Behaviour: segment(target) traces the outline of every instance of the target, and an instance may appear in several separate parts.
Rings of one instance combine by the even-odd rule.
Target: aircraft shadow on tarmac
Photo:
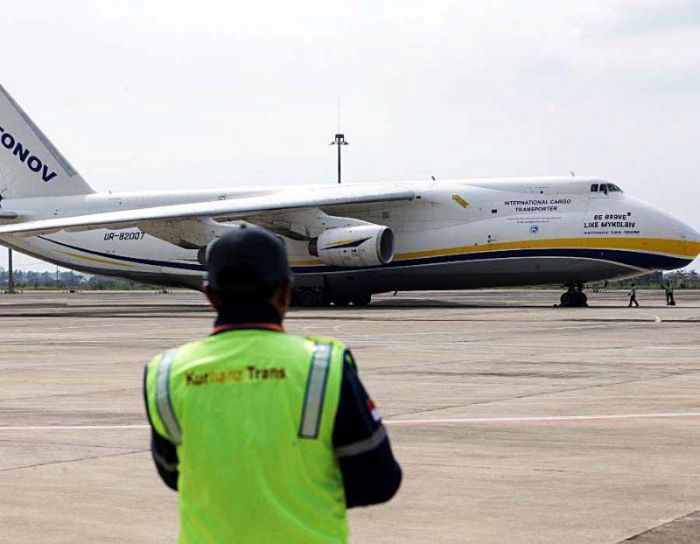
[[[514,307],[523,308],[535,308],[552,307],[545,304],[534,304],[500,303],[457,302],[445,300],[425,299],[404,299],[381,300],[377,301],[362,309],[371,310],[394,309],[432,309],[451,308],[455,309],[464,308],[510,308]]]

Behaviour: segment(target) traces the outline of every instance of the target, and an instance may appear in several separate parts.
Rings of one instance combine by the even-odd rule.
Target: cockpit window
[[[591,184],[591,192],[601,192],[607,194],[610,192],[623,192],[616,184],[608,183],[601,183],[599,184]]]

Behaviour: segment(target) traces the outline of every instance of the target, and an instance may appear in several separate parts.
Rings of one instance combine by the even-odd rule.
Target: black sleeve
[[[147,366],[144,372],[143,388],[145,405],[149,423],[151,427],[151,451],[152,457],[159,475],[165,484],[170,488],[177,491],[178,469],[178,459],[176,447],[168,440],[159,435],[155,430],[153,425],[148,407],[146,388]]]
[[[177,491],[178,475],[178,458],[176,448],[172,443],[159,435],[156,431],[152,429],[151,436],[151,453],[159,475],[165,484],[172,490]]]
[[[338,410],[336,416],[333,437],[333,441],[343,478],[347,508],[363,506],[385,502],[391,499],[399,488],[402,477],[402,470],[393,456],[389,439],[376,407],[368,395],[359,378],[351,352],[346,351],[344,357],[342,382]]]

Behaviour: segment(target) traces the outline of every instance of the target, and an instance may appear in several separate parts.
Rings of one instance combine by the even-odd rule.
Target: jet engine
[[[370,266],[383,265],[392,261],[395,252],[393,231],[389,227],[373,224],[368,224],[339,228],[334,228],[323,231],[318,237],[309,243],[309,252],[320,259],[324,264],[345,267]]]

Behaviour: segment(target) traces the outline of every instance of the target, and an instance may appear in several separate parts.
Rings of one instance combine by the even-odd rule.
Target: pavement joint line
[[[544,422],[551,421],[576,421],[599,420],[632,419],[681,418],[700,418],[700,412],[671,412],[669,413],[646,413],[624,414],[575,415],[537,416],[503,417],[461,418],[411,419],[384,419],[384,423],[391,425],[410,425],[474,423]],[[125,425],[86,425],[0,426],[0,431],[49,431],[64,430],[68,431],[79,430],[114,430],[137,429],[149,429],[149,424],[129,424]]]
[[[509,423],[532,422],[567,421],[613,420],[636,419],[677,418],[693,418],[700,417],[700,412],[679,412],[677,413],[657,413],[635,414],[613,414],[591,415],[546,416],[503,417],[487,418],[451,418],[429,419],[401,419],[385,420],[385,423],[392,425],[443,425],[465,423]]]
[[[562,474],[595,475],[601,473],[600,471],[588,470],[566,469],[560,469],[548,467],[519,467],[508,465],[472,465],[426,462],[408,462],[404,461],[401,465],[410,466],[441,467],[452,468],[458,468],[482,470],[503,470],[521,472],[540,472]],[[644,475],[644,473],[634,472],[625,472],[624,474],[628,476],[633,475]],[[612,476],[618,476],[620,472],[615,471],[604,473]]]
[[[65,430],[113,430],[117,429],[121,430],[126,429],[145,429],[149,428],[149,424],[128,424],[122,425],[116,424],[118,425],[55,425],[33,426],[0,426],[0,431],[42,431]]]
[[[481,406],[505,402],[510,402],[516,400],[544,397],[577,391],[588,391],[599,388],[604,387],[614,386],[642,381],[651,381],[653,378],[647,378],[644,380],[639,380],[635,379],[612,382],[587,386],[568,388],[552,391],[523,393],[509,398],[491,399],[480,400],[475,402],[468,402],[463,404],[462,407],[473,406]],[[436,412],[446,409],[442,407],[434,407],[401,414],[399,416],[423,414],[431,412]]]
[[[39,437],[10,438],[5,434],[4,436],[0,437],[0,444],[20,444],[37,445],[37,440],[41,440],[41,444],[45,445],[73,447],[78,448],[87,448],[108,449],[112,450],[119,449],[127,450],[131,448],[124,446],[117,446],[106,444],[83,443],[66,441],[67,442],[53,440],[49,441],[43,440],[43,437]]]
[[[10,397],[6,397],[0,398],[0,404],[8,401],[27,400],[34,400],[39,397],[44,398],[58,398],[73,397],[78,394],[74,392],[59,392],[55,393],[49,393],[38,395],[35,394],[30,396]],[[133,387],[119,387],[121,388],[98,389],[80,392],[80,396],[102,395],[106,393],[111,393],[128,392],[133,391]]]
[[[111,454],[96,455],[64,460],[54,461],[24,465],[14,467],[0,468],[0,472],[8,472],[25,469],[32,468],[55,465],[67,464],[85,461],[101,459],[105,458],[118,457],[147,452],[150,449],[140,449],[138,450],[132,450],[125,452],[119,452]]]
[[[541,392],[527,393],[507,398],[486,400],[464,403],[462,407],[473,406],[481,406],[523,399],[528,399],[540,397],[544,397],[577,391],[589,391],[605,387],[612,387],[639,382],[648,382],[683,376],[687,374],[696,373],[698,369],[688,369],[669,373],[654,377],[654,376],[598,384],[587,386],[567,388],[559,390]],[[445,410],[445,408],[437,407],[401,414],[398,416],[407,415],[415,415],[423,413],[434,412]]]

